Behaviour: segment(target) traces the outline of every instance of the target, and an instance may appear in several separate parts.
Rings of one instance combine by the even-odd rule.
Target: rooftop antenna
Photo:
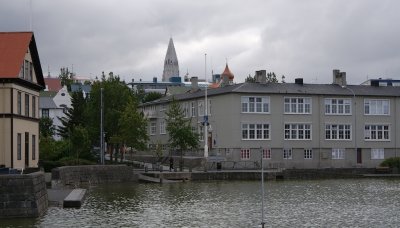
[[[30,28],[29,26],[30,31],[33,31],[33,12],[32,7],[33,9],[32,4],[32,0],[29,0],[30,10],[30,25],[29,23]]]

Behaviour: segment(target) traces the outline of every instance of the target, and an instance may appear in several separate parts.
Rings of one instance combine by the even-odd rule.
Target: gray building
[[[304,84],[302,79],[296,79],[296,83],[265,83],[265,73],[258,77],[258,83],[244,83],[208,90],[208,117],[209,121],[208,138],[209,154],[210,158],[217,156],[227,161],[260,161],[262,155],[267,167],[282,168],[325,168],[376,167],[386,158],[399,156],[400,134],[400,91],[399,87],[373,85],[346,85],[346,73],[333,70],[333,84]],[[165,154],[168,154],[168,133],[166,129],[166,118],[165,114],[172,97],[165,97],[159,100],[144,104],[140,107],[149,120],[148,128],[150,137],[149,147],[162,143]],[[175,99],[179,101],[184,111],[186,117],[191,119],[193,130],[200,134],[200,147],[198,151],[187,152],[192,155],[203,156],[204,138],[204,127],[202,123],[204,118],[204,90],[198,92],[175,95]]]

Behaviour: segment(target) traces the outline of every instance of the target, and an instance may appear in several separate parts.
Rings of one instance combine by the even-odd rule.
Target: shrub
[[[390,157],[392,158],[388,158],[383,161],[380,165],[382,167],[399,168],[400,170],[400,157]]]

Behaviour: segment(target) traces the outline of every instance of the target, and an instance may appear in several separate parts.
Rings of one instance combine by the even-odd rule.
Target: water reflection
[[[258,227],[261,221],[261,210],[260,183],[255,181],[239,181],[237,182],[192,182],[168,184],[113,184],[97,186],[90,189],[84,205],[79,209],[72,209],[50,208],[44,217],[37,219],[20,221],[8,220],[0,222],[0,226],[23,227],[31,226],[48,227],[193,227]],[[265,206],[265,220],[268,227],[397,227],[400,222],[400,180],[353,179],[346,180],[293,181],[267,182],[265,186],[266,201]]]

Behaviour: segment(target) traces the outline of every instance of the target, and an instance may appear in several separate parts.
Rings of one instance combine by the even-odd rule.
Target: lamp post
[[[358,162],[358,157],[357,152],[358,154],[357,141],[357,126],[356,109],[356,97],[355,92],[351,89],[345,86],[343,86],[341,87],[348,90],[353,94],[354,104],[354,109],[352,109],[352,113],[354,116],[354,147],[356,155],[357,164]]]
[[[205,92],[205,102],[204,125],[204,143],[205,141],[204,150],[204,157],[207,158],[208,158],[208,122],[208,112],[207,105],[208,107],[207,93],[207,86],[208,88],[207,79],[207,73],[206,62],[207,54],[205,54],[205,79],[206,83]]]
[[[261,194],[262,208],[261,213],[262,211],[262,220],[261,224],[262,228],[264,228],[265,223],[264,218],[264,177],[263,160],[263,151],[261,147],[260,146],[261,158]]]

